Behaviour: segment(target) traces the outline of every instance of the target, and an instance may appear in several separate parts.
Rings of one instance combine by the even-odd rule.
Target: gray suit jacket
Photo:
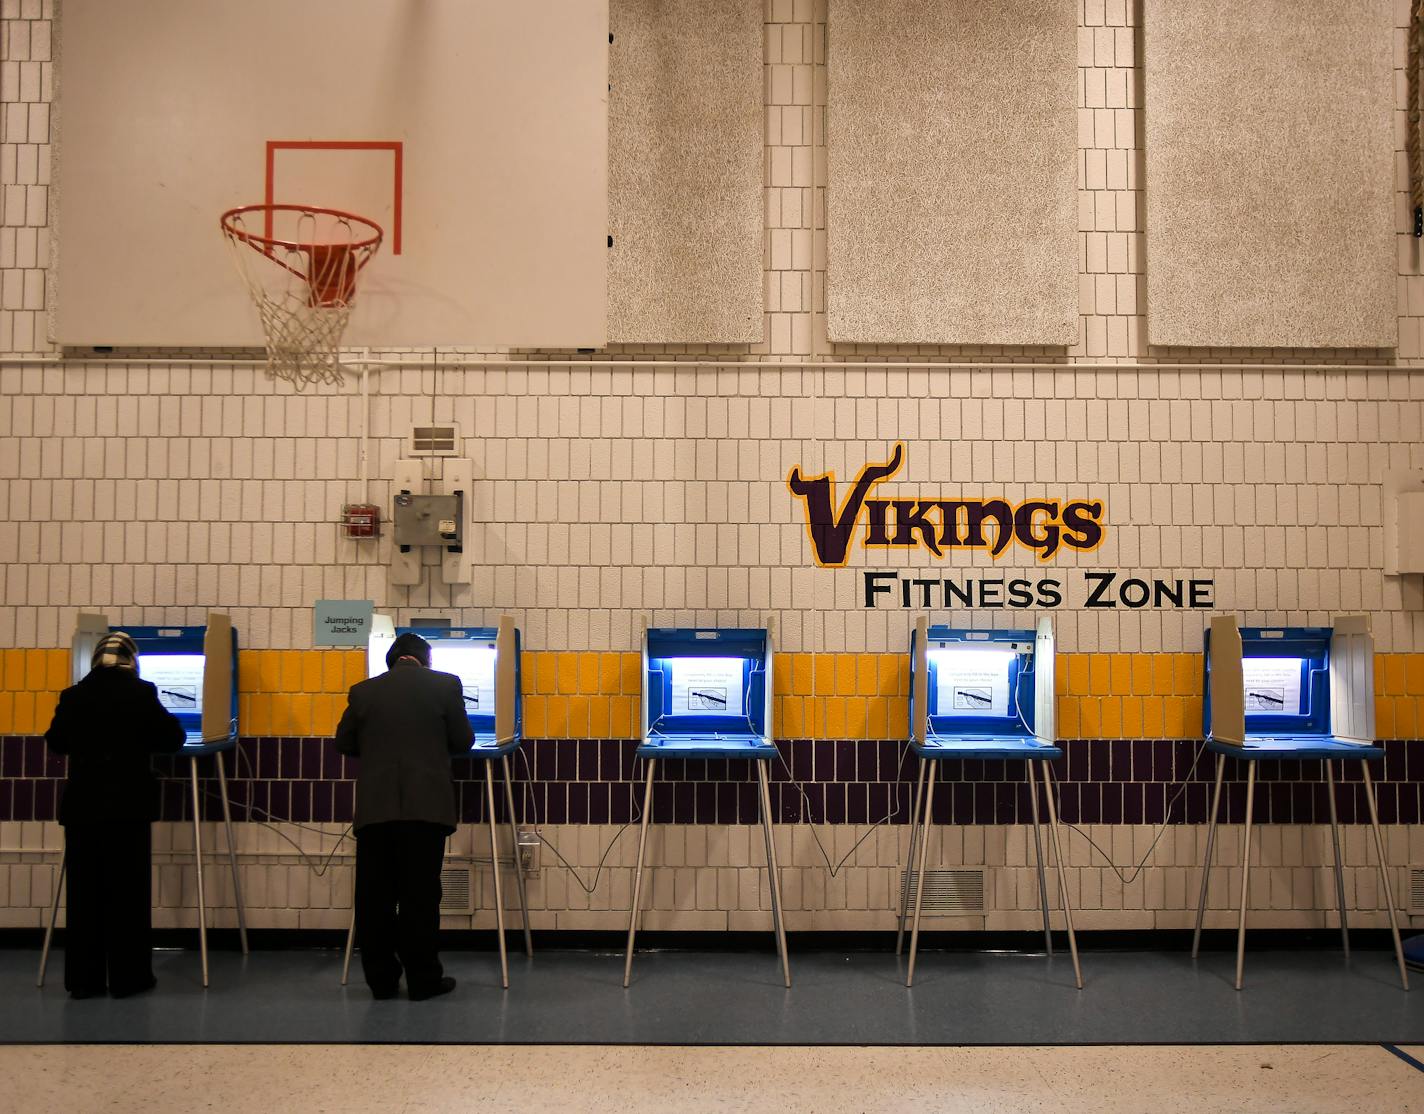
[[[358,831],[368,825],[390,821],[425,821],[455,831],[457,814],[450,758],[467,752],[473,739],[458,677],[402,661],[383,674],[352,686],[336,735],[336,748],[343,754],[359,757],[354,828]]]

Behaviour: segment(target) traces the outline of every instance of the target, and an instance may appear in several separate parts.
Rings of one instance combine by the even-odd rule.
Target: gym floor
[[[373,1002],[355,970],[352,986],[339,987],[339,951],[213,952],[210,990],[201,989],[196,953],[164,950],[156,955],[159,990],[134,1000],[68,1000],[57,961],[43,990],[34,986],[38,952],[15,948],[0,952],[0,1110],[180,1110],[215,1105],[227,1111],[508,1110],[963,1110],[1424,1111],[1424,999],[1401,991],[1389,951],[1358,951],[1349,964],[1334,950],[1268,950],[1248,954],[1245,991],[1232,990],[1233,952],[1209,950],[1198,962],[1170,953],[1088,951],[1083,958],[1086,988],[1077,992],[1067,956],[925,951],[912,991],[903,987],[903,961],[878,951],[794,951],[792,991],[782,988],[774,952],[640,952],[626,992],[617,950],[539,950],[534,961],[512,954],[510,991],[499,990],[497,960],[491,951],[447,951],[446,969],[461,981],[454,995],[427,1003]]]
[[[509,1045],[463,1047],[338,1045],[30,1046],[0,1047],[0,1075],[7,1080],[0,1107],[7,1111],[130,1111],[152,1114],[218,1107],[229,1114],[302,1112],[583,1111],[757,1111],[876,1112],[1038,1111],[1107,1113],[1155,1111],[1339,1112],[1381,1114],[1424,1110],[1424,1069],[1374,1045],[1266,1045],[978,1047],[829,1047]],[[1424,1048],[1404,1051],[1417,1061]]]

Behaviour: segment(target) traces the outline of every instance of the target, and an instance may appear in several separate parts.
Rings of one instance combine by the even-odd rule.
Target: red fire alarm
[[[343,536],[350,539],[378,538],[380,521],[378,506],[370,504],[348,504],[343,506],[341,524]]]

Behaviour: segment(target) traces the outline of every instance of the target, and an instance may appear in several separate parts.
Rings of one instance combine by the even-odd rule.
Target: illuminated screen
[[[928,650],[928,657],[935,665],[936,685],[934,715],[942,717],[963,717],[978,716],[1007,717],[1014,714],[1010,708],[1010,671],[1015,655],[1013,651],[972,647],[945,647]]]
[[[668,659],[671,682],[671,700],[667,715],[715,716],[720,715],[740,717],[744,715],[744,686],[743,679],[745,659],[737,657],[726,658],[693,657]]]
[[[172,713],[201,713],[205,657],[201,654],[169,654],[147,653],[140,656],[140,676],[156,685],[160,702]]]
[[[1244,707],[1246,715],[1300,715],[1306,712],[1302,699],[1302,660],[1298,658],[1271,658],[1249,657],[1242,660],[1244,688]]]
[[[394,635],[374,634],[370,638],[368,644],[368,677],[375,677],[387,671],[386,655],[394,641]]]
[[[445,643],[431,641],[431,668],[438,671],[454,674],[461,679],[466,714],[471,715],[494,715],[496,650],[487,646],[473,646],[466,643]]]

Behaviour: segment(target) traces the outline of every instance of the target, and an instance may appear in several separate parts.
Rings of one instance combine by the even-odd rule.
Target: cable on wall
[[[1164,819],[1154,838],[1143,856],[1126,875],[1110,856],[1086,831],[1074,824],[1059,820],[1063,827],[1079,835],[1103,857],[1109,867],[1124,886],[1129,885],[1139,877],[1171,823],[1171,811],[1192,782],[1199,763],[1206,751],[1206,744],[1204,740],[1198,747],[1190,767],[1168,802],[1164,811]],[[1055,804],[1061,818],[1062,812],[1062,801],[1057,786],[1057,779],[1051,776],[1051,765],[1044,764],[1047,791],[1055,793]]]
[[[585,884],[577,869],[563,856],[556,846],[542,831],[544,824],[539,821],[536,802],[530,796],[534,779],[532,768],[524,748],[520,747],[515,752],[524,765],[525,777],[521,780],[524,802],[534,822],[533,826],[539,829],[539,839],[569,872],[576,885],[587,895],[592,895],[597,888],[600,876],[612,851],[627,830],[641,821],[641,810],[636,791],[632,792],[633,810],[630,820],[621,825],[601,854],[595,868],[592,882]],[[636,789],[640,779],[633,777],[628,783]],[[637,757],[634,767],[635,771],[643,759]],[[515,848],[516,870],[518,852]]]

